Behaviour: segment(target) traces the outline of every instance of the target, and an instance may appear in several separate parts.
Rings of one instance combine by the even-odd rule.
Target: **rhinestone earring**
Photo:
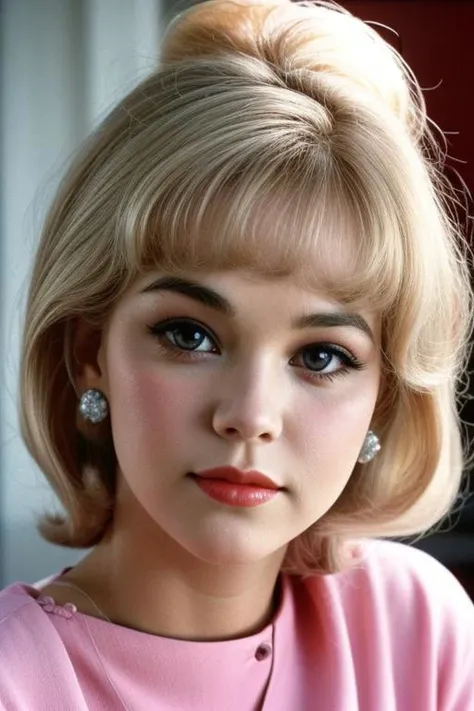
[[[378,438],[373,431],[369,430],[366,436],[357,461],[360,463],[367,463],[371,461],[376,455],[381,448],[380,442]]]
[[[104,394],[99,389],[87,389],[82,395],[80,399],[79,409],[83,419],[95,424],[102,422],[108,416],[108,403]]]

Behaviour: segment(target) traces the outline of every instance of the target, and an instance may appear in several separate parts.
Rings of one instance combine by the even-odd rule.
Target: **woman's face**
[[[325,514],[336,502],[351,475],[372,418],[379,388],[380,362],[378,321],[374,312],[352,312],[323,294],[303,289],[290,279],[267,280],[236,271],[185,275],[185,280],[193,283],[158,284],[164,275],[154,271],[135,283],[117,305],[102,336],[96,378],[85,386],[102,388],[109,400],[113,436],[118,462],[118,486],[171,538],[199,559],[212,563],[257,561],[282,548]],[[282,488],[270,501],[254,507],[239,507],[216,501],[203,492],[189,473],[230,464],[243,470],[260,470]]]

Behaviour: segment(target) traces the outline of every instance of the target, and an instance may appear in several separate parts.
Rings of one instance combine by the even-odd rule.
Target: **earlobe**
[[[83,318],[77,318],[72,326],[71,347],[70,353],[71,357],[70,365],[71,369],[70,376],[73,380],[76,391],[79,397],[87,390],[97,388],[104,391],[106,387],[105,383],[104,358],[102,339],[102,331],[88,323]]]

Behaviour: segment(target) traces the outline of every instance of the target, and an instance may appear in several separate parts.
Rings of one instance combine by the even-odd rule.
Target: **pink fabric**
[[[361,711],[474,711],[474,605],[454,576],[435,559],[418,550],[395,542],[374,541],[364,544],[364,558],[353,571],[331,576],[314,576],[304,581],[294,576],[282,576],[282,601],[273,621],[260,633],[241,639],[222,642],[187,642],[145,634],[60,607],[43,598],[35,587],[17,582],[0,592],[0,707],[2,711],[99,711],[120,709],[164,711]]]

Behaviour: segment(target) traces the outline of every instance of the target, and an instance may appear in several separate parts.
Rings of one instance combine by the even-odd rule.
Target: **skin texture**
[[[76,331],[75,356],[82,365],[75,380],[78,393],[92,387],[101,389],[108,397],[114,444],[118,461],[118,484],[114,520],[102,542],[64,577],[83,588],[114,622],[150,633],[190,640],[224,640],[253,634],[267,624],[278,602],[278,574],[288,543],[326,513],[339,497],[349,479],[373,415],[380,384],[380,337],[376,312],[358,310],[373,332],[373,340],[360,328],[345,325],[292,329],[291,321],[308,313],[349,312],[328,295],[304,289],[290,279],[271,280],[237,271],[179,275],[215,290],[230,301],[237,314],[231,318],[185,295],[168,291],[140,292],[161,274],[157,271],[140,278],[117,303],[96,348],[86,325],[81,323]],[[270,501],[254,508],[232,507],[209,499],[187,474],[220,465],[260,470],[285,489]],[[86,614],[99,615],[80,593],[51,585],[47,591],[61,601],[72,600]],[[176,331],[176,324],[159,337],[148,328],[168,319],[191,319],[197,328]],[[352,354],[363,367],[351,368],[330,346]]]

